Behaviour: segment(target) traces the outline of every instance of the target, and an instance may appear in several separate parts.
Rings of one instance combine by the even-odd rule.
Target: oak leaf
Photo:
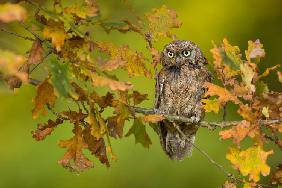
[[[239,170],[242,175],[245,176],[249,175],[249,180],[251,180],[257,183],[260,179],[260,175],[261,173],[264,177],[265,176],[269,175],[270,171],[270,167],[266,164],[266,161],[269,155],[273,154],[272,150],[266,152],[260,147],[262,146],[254,146],[252,147],[251,147],[246,150],[239,150],[239,149],[235,147],[231,147],[228,152],[226,156],[227,159],[233,164],[234,168]]]
[[[261,58],[265,56],[265,49],[264,51],[263,46],[258,39],[254,42],[252,41],[248,41],[248,50],[245,51],[246,57],[249,62],[254,61],[256,63],[258,63],[259,62]]]
[[[142,94],[137,91],[133,91],[133,92],[129,97],[133,99],[133,104],[136,105],[140,104],[141,103],[145,100],[148,100],[148,94]]]
[[[249,63],[242,63],[241,65],[240,63],[240,68],[242,75],[242,79],[246,85],[246,86],[251,92],[255,92],[255,88],[256,90],[254,83],[253,85],[253,80],[256,74],[256,73],[253,68]]]
[[[139,143],[143,145],[144,147],[149,148],[149,147],[152,143],[151,140],[148,135],[146,131],[145,125],[143,124],[141,120],[137,119],[135,119],[133,125],[129,130],[127,134],[125,136],[127,137],[131,135],[132,133],[135,137],[135,143]]]
[[[239,104],[240,102],[238,98],[233,94],[226,89],[216,85],[209,82],[205,82],[204,85],[204,87],[208,88],[208,90],[205,94],[205,96],[218,96],[218,101],[220,104],[224,104],[229,101],[231,101],[235,103],[235,104]]]
[[[127,82],[125,82],[113,80],[109,78],[96,75],[92,75],[93,81],[93,85],[94,87],[105,86],[109,87],[110,89],[114,91],[118,90],[121,91],[125,91],[130,89],[134,86],[131,83]]]
[[[106,151],[106,147],[105,142],[103,138],[96,139],[91,133],[91,131],[90,127],[86,127],[83,131],[83,137],[84,141],[87,145],[88,149],[91,153],[91,154],[96,156],[100,161],[101,163],[106,165],[108,167],[110,166]]]
[[[177,19],[178,16],[175,10],[169,9],[165,6],[163,6],[157,9],[154,9],[153,8],[151,12],[145,14],[145,18],[144,23],[149,26],[145,29],[144,33],[150,33],[152,36],[153,40],[156,40],[161,38],[162,37],[172,37],[171,29],[181,27],[182,23]]]
[[[203,99],[201,100],[203,104],[204,103],[203,109],[204,108],[206,112],[213,112],[218,113],[220,108],[220,105],[217,99],[216,98],[214,99]]]
[[[48,122],[43,124],[40,123],[35,131],[32,131],[32,135],[34,139],[35,138],[38,141],[44,140],[46,137],[47,136],[51,134],[57,126],[63,123],[65,121],[59,118],[58,117],[55,121],[51,120],[48,120]]]
[[[42,62],[43,60],[43,52],[44,52],[41,42],[39,40],[35,40],[37,41],[34,41],[30,50],[29,57],[27,63],[28,61],[28,64],[32,65],[36,65]]]
[[[85,19],[88,17],[93,17],[98,16],[99,10],[98,6],[94,0],[87,0],[81,4],[79,4],[77,3],[69,7],[63,9],[64,13],[71,14],[72,14],[78,17],[78,18]]]
[[[27,15],[26,9],[20,5],[18,4],[4,3],[6,4],[0,4],[0,21],[6,23],[14,21],[22,21],[26,19]]]
[[[278,71],[277,70],[277,74],[279,82],[282,83],[282,72]]]
[[[63,148],[66,148],[67,150],[62,159],[57,162],[67,169],[71,171],[78,172],[78,173],[82,171],[94,167],[93,162],[92,162],[84,155],[82,150],[88,147],[83,138],[82,132],[82,128],[80,126],[76,126],[73,130],[74,135],[71,139],[67,140],[62,140],[58,142],[58,145]]]
[[[162,115],[154,114],[149,114],[151,115],[147,115],[142,117],[145,122],[147,122],[156,123],[165,119],[166,118]]]
[[[232,138],[234,143],[238,145],[239,145],[242,140],[247,136],[253,136],[256,129],[248,121],[244,120],[238,124],[230,129],[222,131],[219,132],[220,137],[223,139],[227,139]]]
[[[34,107],[32,111],[32,115],[34,119],[38,117],[39,113],[42,111],[43,114],[47,113],[46,112],[46,108],[45,110],[44,106],[47,105],[52,108],[54,107],[57,98],[55,95],[53,86],[48,82],[48,79],[47,79],[41,83],[37,88],[37,94],[35,98],[33,99]]]
[[[52,20],[49,20],[43,31],[43,34],[46,39],[51,39],[51,41],[53,45],[59,53],[60,50],[61,52],[62,47],[64,44],[65,40],[67,36],[66,32],[65,31],[64,26],[62,22],[56,22]]]

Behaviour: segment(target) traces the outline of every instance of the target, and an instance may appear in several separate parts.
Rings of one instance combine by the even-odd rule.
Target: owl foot
[[[190,117],[190,118],[193,124],[198,124],[200,121],[201,120],[200,117],[194,116]]]

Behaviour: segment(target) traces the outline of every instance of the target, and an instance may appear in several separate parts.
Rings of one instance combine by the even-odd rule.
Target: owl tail
[[[183,160],[186,156],[190,157],[192,154],[193,144],[195,140],[196,133],[198,128],[194,125],[182,123],[175,123],[175,125],[171,122],[165,120],[159,123],[159,130],[158,132],[160,137],[160,141],[163,149],[168,156],[173,160]],[[178,126],[181,131],[185,134],[185,138],[175,127],[176,126]]]

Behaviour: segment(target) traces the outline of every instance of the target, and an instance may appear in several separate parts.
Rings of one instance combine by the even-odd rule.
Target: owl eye
[[[191,52],[192,51],[185,50],[182,52],[185,57],[186,57],[190,56]]]
[[[173,58],[174,54],[174,53],[169,51],[167,54],[169,58]]]

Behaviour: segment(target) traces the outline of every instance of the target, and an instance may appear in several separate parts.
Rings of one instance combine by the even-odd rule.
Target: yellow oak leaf
[[[171,30],[171,29],[175,28],[179,28],[182,24],[177,18],[177,14],[175,10],[169,9],[165,6],[163,6],[157,9],[154,9],[150,12],[145,14],[145,18],[146,18],[144,22],[149,27],[145,29],[145,33],[150,33],[152,36],[153,40],[156,40],[162,37],[172,37]]]
[[[115,91],[117,90],[121,91],[125,91],[130,89],[134,86],[131,83],[127,82],[125,82],[113,80],[109,78],[96,75],[94,75],[92,76],[93,80],[93,85],[94,87],[105,86],[109,87],[110,89]]]
[[[51,39],[51,41],[53,45],[56,49],[57,51],[61,51],[62,47],[64,44],[65,40],[67,36],[66,32],[65,32],[63,23],[61,22],[57,22],[50,20],[45,27],[43,31],[43,34],[46,39]]]
[[[232,163],[234,168],[239,170],[242,175],[245,176],[249,175],[249,180],[251,180],[257,183],[260,179],[260,175],[261,173],[264,177],[265,176],[269,175],[270,171],[270,167],[266,164],[266,161],[269,155],[273,154],[272,150],[265,152],[261,146],[255,146],[251,147],[246,150],[241,150],[236,147],[231,147],[226,155],[226,158]]]
[[[152,76],[151,75],[150,71],[146,69],[145,63],[147,60],[143,54],[135,51],[131,49],[126,45],[121,46],[117,46],[109,42],[97,42],[97,44],[100,50],[110,56],[110,59],[103,64],[102,63],[101,68],[105,70],[110,71],[114,70],[118,68],[122,68],[127,71],[130,76],[141,76],[143,75],[150,78]]]
[[[33,99],[34,107],[32,111],[32,115],[34,119],[36,119],[41,111],[44,115],[46,112],[45,105],[49,105],[50,108],[54,107],[57,98],[55,95],[54,89],[52,85],[48,82],[48,79],[47,79],[41,83],[37,88],[37,94],[35,98]]]
[[[27,15],[26,9],[20,5],[18,4],[4,3],[6,4],[0,4],[0,21],[6,23],[14,21],[22,21],[26,19]]]
[[[256,73],[253,68],[252,66],[251,66],[247,63],[242,63],[241,65],[240,63],[240,68],[242,75],[242,79],[246,85],[248,89],[252,92],[255,92],[255,88],[256,89],[254,84],[253,83],[254,75],[255,77]]]
[[[217,99],[203,99],[201,100],[204,104],[204,106],[203,106],[206,112],[213,112],[218,113],[220,108],[220,104],[219,104]]]
[[[98,6],[95,1],[96,0],[87,0],[81,4],[79,4],[77,3],[69,7],[65,8],[64,9],[64,13],[67,13],[72,14],[80,18],[85,19],[88,17],[93,17],[98,16],[99,10]]]

